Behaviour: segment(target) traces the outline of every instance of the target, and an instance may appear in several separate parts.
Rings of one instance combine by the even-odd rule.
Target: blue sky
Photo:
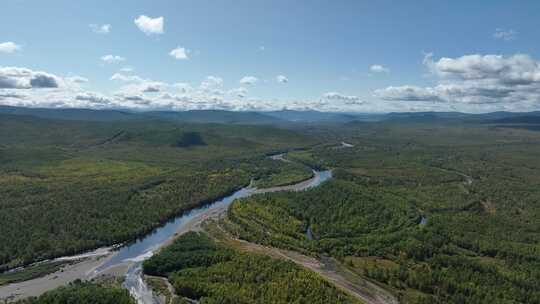
[[[306,109],[371,112],[437,110],[455,110],[473,112],[500,110],[526,111],[540,108],[539,27],[540,1],[243,1],[66,1],[11,0],[3,2],[0,14],[0,104],[53,107],[164,109],[220,108],[237,110]],[[157,26],[152,33],[148,22],[138,27],[135,20],[143,15]],[[169,54],[180,47],[178,59]],[[107,55],[114,60],[103,61]]]

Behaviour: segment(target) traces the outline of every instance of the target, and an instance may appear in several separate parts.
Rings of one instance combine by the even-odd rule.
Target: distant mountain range
[[[0,105],[0,114],[23,115],[50,119],[96,121],[114,121],[154,119],[192,123],[219,123],[257,125],[282,125],[320,123],[345,124],[378,121],[411,122],[452,121],[475,122],[502,124],[540,124],[540,111],[532,112],[496,112],[481,114],[472,114],[456,112],[401,112],[381,114],[361,113],[339,113],[312,111],[301,111],[287,110],[263,112],[252,112],[216,110],[165,111],[138,112],[115,110],[67,109],[32,108],[4,106]]]
[[[314,122],[346,122],[359,119],[359,114],[334,113],[330,112],[308,111],[280,110],[282,111],[259,112],[262,114],[273,117],[278,118],[282,120],[293,122],[301,122],[305,123]]]
[[[540,122],[540,111],[530,112],[512,112],[498,111],[500,112],[495,112],[479,114],[473,114],[457,112],[414,112],[392,113],[385,114],[380,116],[380,120],[415,122],[439,121],[443,122],[448,121],[476,122],[487,123],[535,123],[534,121]]]
[[[114,110],[102,110],[80,109],[59,109],[37,108],[2,106],[0,105],[0,114],[23,115],[51,119],[74,120],[97,121],[110,121],[121,120],[136,119],[136,115],[126,112]]]
[[[74,120],[93,121],[120,121],[129,120],[156,119],[172,121],[196,123],[219,123],[242,124],[275,124],[285,122],[278,118],[255,112],[240,112],[216,110],[205,110],[183,111],[178,112],[172,111],[160,111],[140,112],[113,110],[70,109],[27,108],[23,107],[0,106],[0,114],[22,115],[31,116],[49,119]]]
[[[277,117],[275,117],[256,112],[245,112],[216,110],[191,110],[189,111],[157,111],[140,113],[139,115],[142,116],[175,121],[195,123],[219,123],[242,124],[276,124],[285,123],[285,121]]]

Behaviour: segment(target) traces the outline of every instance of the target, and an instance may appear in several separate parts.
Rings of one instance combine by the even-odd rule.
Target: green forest
[[[0,221],[3,227],[0,236],[0,270],[58,256],[67,255],[102,246],[125,242],[144,234],[177,214],[225,195],[242,186],[249,184],[252,178],[261,179],[261,184],[268,186],[282,181],[281,176],[290,181],[306,178],[306,168],[268,159],[267,154],[292,148],[302,148],[313,144],[313,140],[296,132],[261,126],[244,127],[229,125],[183,124],[151,120],[123,122],[87,122],[39,119],[31,117],[2,115],[0,123]]]
[[[23,281],[56,271],[62,266],[58,263],[35,264],[22,273],[4,271],[42,260],[133,240],[185,211],[212,201],[248,184],[264,187],[292,184],[313,176],[311,168],[332,170],[333,179],[307,191],[262,194],[234,201],[218,226],[241,240],[300,253],[321,260],[331,258],[339,263],[338,271],[345,270],[386,289],[402,303],[420,304],[429,303],[540,303],[540,159],[540,133],[534,129],[461,121],[404,121],[354,122],[338,124],[271,126],[180,122],[145,118],[122,121],[91,121],[57,120],[1,114],[0,123],[0,285]],[[179,238],[144,264],[146,274],[167,278],[180,296],[208,303],[352,303],[356,302],[319,275],[292,262],[255,252],[247,252],[202,233],[190,233]],[[85,303],[89,293],[103,294],[103,304],[115,297],[131,301],[119,286],[77,282],[24,303]],[[285,160],[274,160],[269,157],[283,152]]]
[[[273,258],[264,255],[242,252],[215,241],[203,233],[190,232],[176,239],[175,242],[148,260],[144,262],[144,272],[151,275],[167,277],[178,295],[202,303],[247,303],[360,303],[333,286],[313,272],[304,269],[292,262]]]
[[[540,210],[538,189],[540,162],[536,156],[540,149],[539,133],[471,126],[465,128],[448,125],[399,125],[385,124],[350,128],[329,133],[329,138],[339,136],[355,144],[353,148],[337,149],[332,145],[320,146],[308,151],[290,152],[288,158],[333,169],[335,179],[316,189],[299,193],[278,193],[261,195],[234,202],[228,212],[227,230],[242,239],[271,246],[294,250],[316,256],[333,256],[352,271],[386,285],[404,303],[540,303]]]

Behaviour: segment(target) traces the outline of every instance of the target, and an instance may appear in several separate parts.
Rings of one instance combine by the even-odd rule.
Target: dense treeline
[[[166,276],[174,287],[178,295],[204,303],[324,303],[359,303],[353,299],[337,289],[313,272],[304,269],[291,262],[272,258],[262,255],[250,253],[243,253],[216,242],[203,233],[190,232],[180,237],[172,244],[150,259],[144,262],[144,271],[148,274]]]
[[[232,222],[228,228],[242,238],[259,243],[299,250],[330,254],[337,256],[354,255],[379,255],[391,249],[396,239],[400,238],[403,232],[408,229],[417,229],[417,225],[420,220],[420,214],[405,201],[398,196],[378,191],[341,180],[332,180],[313,190],[299,193],[287,193],[265,194],[233,202],[227,214]],[[307,235],[308,226],[312,235],[312,240]]]
[[[41,259],[117,243],[134,238],[149,231],[172,216],[206,201],[210,201],[226,194],[238,187],[249,183],[249,178],[244,171],[226,171],[170,174],[162,179],[158,178],[147,181],[143,178],[137,179],[137,168],[133,168],[134,172],[126,172],[127,177],[119,182],[114,182],[114,176],[101,182],[93,177],[88,180],[82,176],[76,181],[57,179],[58,184],[52,185],[45,181],[47,189],[34,193],[40,186],[39,180],[36,185],[23,181],[22,183],[12,182],[0,191],[7,194],[0,212],[2,224],[0,264],[15,260],[25,263]]]
[[[46,293],[36,298],[31,298],[15,302],[17,304],[100,304],[135,304],[136,302],[130,295],[128,291],[119,287],[86,282],[74,282],[65,287],[61,287]]]
[[[306,168],[301,167],[291,168],[288,164],[267,159],[266,155],[274,151],[282,151],[291,147],[311,144],[311,139],[294,132],[264,127],[244,126],[194,125],[155,121],[101,122],[56,121],[24,117],[3,116],[0,122],[0,263],[0,271],[31,262],[131,240],[149,231],[178,213],[213,200],[249,183],[252,178],[259,178],[270,172],[274,176],[304,176]]]
[[[297,183],[310,178],[313,176],[313,172],[310,167],[294,162],[289,161],[265,159],[266,160],[260,162],[257,166],[255,186],[259,188],[266,188],[276,186],[283,186]]]
[[[355,146],[336,150],[330,144],[307,151],[293,152],[290,157],[320,166],[334,168],[335,180],[309,192],[262,195],[235,202],[230,208],[228,229],[245,239],[265,244],[316,254],[328,254],[337,258],[353,271],[383,283],[396,294],[402,303],[540,303],[540,186],[540,163],[537,156],[540,151],[540,134],[487,128],[475,126],[460,127],[433,124],[403,125],[389,123],[335,130],[328,138],[341,138]],[[307,226],[312,230],[313,241],[306,236]]]

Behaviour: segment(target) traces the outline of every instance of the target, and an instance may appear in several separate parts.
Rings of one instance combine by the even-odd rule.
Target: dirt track
[[[321,260],[292,251],[274,248],[248,242],[243,240],[233,239],[227,240],[233,242],[235,247],[246,251],[260,253],[277,258],[281,258],[289,260],[313,271],[317,273],[330,282],[356,298],[367,304],[398,304],[397,299],[387,291],[373,283],[359,276],[338,263],[332,258],[322,258]]]

